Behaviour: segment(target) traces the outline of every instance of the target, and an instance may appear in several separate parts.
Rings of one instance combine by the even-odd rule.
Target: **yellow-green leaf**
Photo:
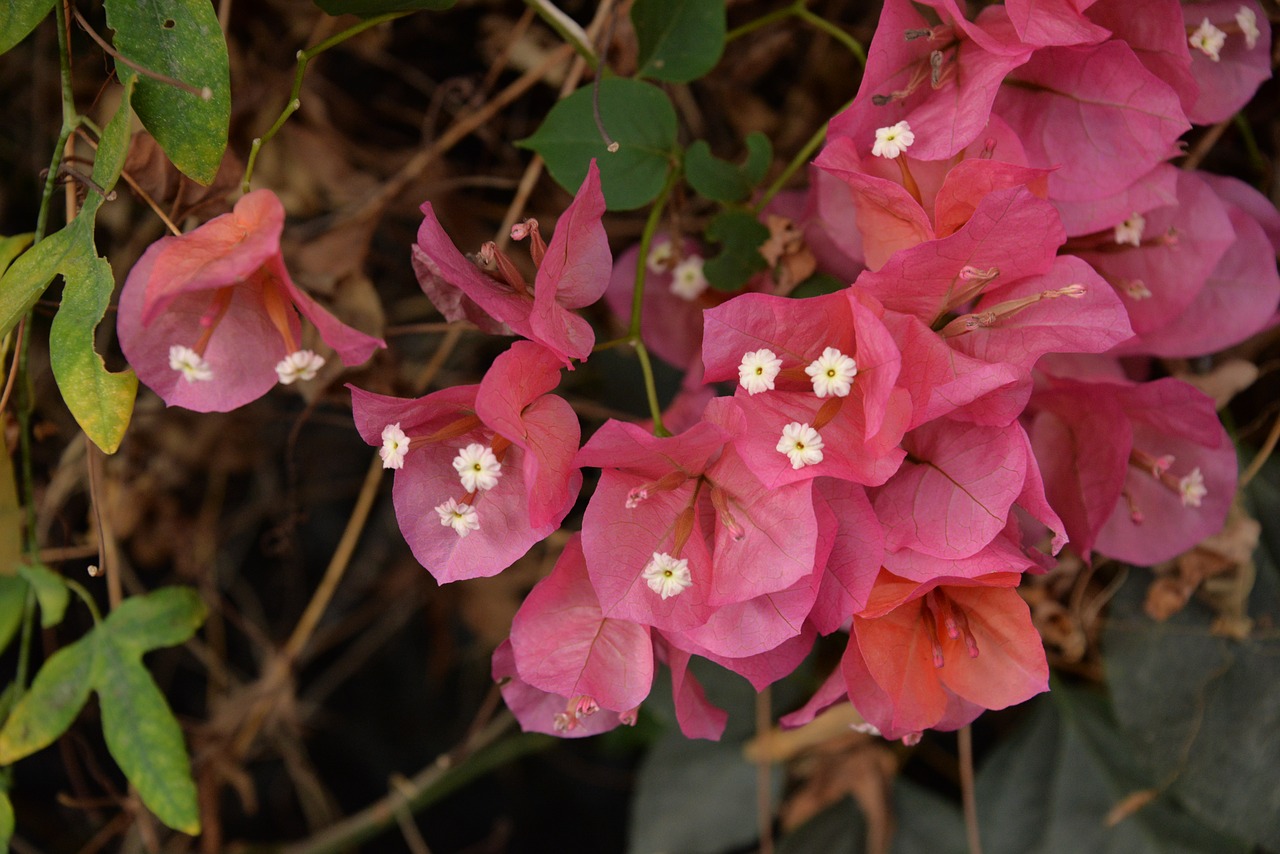
[[[30,585],[34,592],[41,611],[41,628],[53,628],[62,622],[69,600],[69,590],[59,574],[42,565],[32,565],[22,564],[19,568],[20,577]]]
[[[139,656],[149,651],[182,643],[189,639],[204,621],[206,609],[196,590],[186,587],[166,587],[142,596],[131,597],[120,604],[105,620],[103,628],[120,648],[135,656]]]
[[[0,730],[0,764],[10,764],[51,744],[70,726],[89,696],[95,658],[95,632],[55,653],[46,661],[37,674],[30,689],[19,702]]]
[[[0,0],[0,29],[0,55],[8,51],[24,39],[54,7],[55,0]]]

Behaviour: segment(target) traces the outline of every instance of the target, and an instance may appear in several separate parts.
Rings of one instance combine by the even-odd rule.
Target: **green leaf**
[[[603,126],[620,148],[610,153],[595,121],[592,104],[593,90],[590,86],[580,89],[555,105],[537,131],[517,145],[534,150],[546,160],[548,170],[559,185],[573,194],[585,178],[591,158],[597,159],[606,206],[612,210],[630,210],[651,202],[664,186],[676,149],[677,124],[675,110],[666,94],[652,85],[634,80],[612,78],[601,80],[599,88],[599,109]]]
[[[29,587],[25,580],[16,576],[0,576],[0,653],[7,649],[22,621],[26,598]]]
[[[722,251],[705,263],[703,272],[712,287],[718,290],[733,292],[741,289],[751,277],[767,268],[767,262],[758,250],[769,239],[769,230],[749,212],[731,209],[723,211],[712,220],[705,234],[709,240],[724,244]]]
[[[639,69],[637,76],[672,82],[688,82],[704,75],[714,68],[723,53],[726,35],[725,0],[636,0],[632,7],[631,16],[639,45]]]
[[[827,273],[817,272],[801,282],[787,296],[794,298],[804,298],[834,293],[848,287],[847,283]]]
[[[24,39],[53,8],[56,0],[0,0],[0,29],[0,54],[7,52]]]
[[[1243,639],[1231,639],[1213,634],[1215,614],[1195,599],[1180,613],[1163,622],[1151,621],[1142,608],[1151,575],[1134,570],[1113,601],[1103,641],[1103,659],[1117,717],[1145,771],[1155,780],[1171,780],[1169,791],[1201,820],[1227,833],[1238,834],[1268,850],[1280,849],[1280,787],[1277,783],[1280,763],[1280,640],[1273,628],[1280,619],[1280,529],[1273,523],[1280,511],[1278,468],[1268,465],[1244,493],[1251,513],[1264,522],[1261,545],[1253,557],[1257,575],[1247,604],[1256,629]]]
[[[42,666],[28,691],[19,702],[0,730],[0,764],[8,765],[49,745],[70,726],[89,697],[96,653],[94,632],[54,653]]]
[[[0,852],[8,852],[10,843],[15,830],[15,817],[13,807],[7,792],[0,792]]]
[[[196,590],[185,587],[166,587],[142,596],[130,597],[120,604],[105,620],[102,628],[119,648],[136,657],[152,650],[181,644],[193,636],[206,617],[206,609]]]
[[[863,854],[865,848],[866,824],[858,805],[849,797],[845,797],[828,807],[782,838],[777,847],[778,854]]]
[[[745,139],[748,153],[745,163],[741,166],[720,159],[711,154],[709,145],[701,140],[694,142],[687,150],[684,163],[686,179],[693,189],[706,198],[724,203],[735,203],[746,199],[764,175],[772,158],[772,147],[767,137],[760,133],[754,132]]]
[[[22,556],[23,531],[25,524],[25,513],[18,499],[16,483],[13,471],[12,460],[7,453],[0,452],[0,577],[11,577],[17,573]]]
[[[7,335],[31,308],[52,281],[67,258],[81,252],[77,237],[69,225],[49,236],[18,258],[0,279],[0,336]]]
[[[31,232],[9,237],[0,237],[0,275],[4,272],[17,257],[31,245],[33,237]]]
[[[659,740],[646,757],[640,771],[631,815],[628,850],[634,854],[655,854],[659,852],[681,852],[685,854],[711,854],[742,847],[757,840],[756,803],[756,765],[744,760],[741,743],[688,740],[675,730]],[[781,770],[774,766],[770,786],[775,799],[781,791]]]
[[[33,590],[41,610],[41,627],[47,629],[59,625],[64,617],[70,594],[68,588],[59,574],[42,565],[28,565],[24,564],[19,567],[20,577],[29,584]]]
[[[382,14],[422,10],[439,11],[448,9],[454,6],[457,0],[316,0],[316,4],[325,12],[330,15],[352,14],[367,18]]]
[[[199,183],[208,185],[216,175],[226,147],[230,110],[229,64],[226,45],[213,4],[205,0],[106,0],[108,24],[115,31],[114,46],[126,57],[145,68],[211,93],[208,100],[151,77],[140,76],[132,104],[140,119],[178,169]]]
[[[92,678],[99,697],[103,731],[109,751],[145,804],[160,820],[173,829],[192,835],[199,834],[200,824],[196,790],[181,729],[161,692],[141,662],[136,649],[123,647],[114,631],[103,634]]]
[[[108,261],[96,255],[90,224],[81,217],[76,220],[74,231],[79,234],[78,253],[65,256],[60,271],[65,281],[61,304],[50,329],[50,359],[54,375],[63,397],[80,426],[91,440],[106,453],[114,453],[118,448],[130,419],[137,388],[137,377],[131,369],[118,373],[109,372],[94,347],[94,332],[105,314],[114,286],[114,278]]]
[[[138,84],[138,75],[127,70],[120,75],[122,82],[122,92],[119,106],[104,129],[95,154],[92,177],[103,191],[109,193],[117,183],[127,158],[131,137],[133,111],[132,104]],[[99,195],[93,209],[93,213],[104,199]]]

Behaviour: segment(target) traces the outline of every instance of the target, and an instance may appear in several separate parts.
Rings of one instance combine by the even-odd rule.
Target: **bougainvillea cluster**
[[[1016,589],[1024,573],[1044,571],[1063,547],[1146,565],[1171,557],[1221,528],[1235,489],[1236,455],[1209,398],[1177,378],[1153,378],[1153,357],[1195,357],[1235,344],[1273,322],[1280,289],[1274,261],[1280,216],[1245,184],[1170,166],[1188,127],[1229,117],[1269,73],[1270,30],[1255,0],[1193,4],[1154,0],[1138,15],[1123,1],[988,4],[970,21],[954,0],[887,0],[857,98],[832,121],[807,194],[771,205],[841,288],[803,300],[777,294],[769,272],[729,300],[708,291],[696,241],[670,236],[652,244],[641,332],[653,351],[690,373],[662,431],[610,420],[583,443],[574,411],[555,391],[563,370],[592,355],[595,332],[575,311],[607,297],[618,310],[630,305],[637,254],[614,267],[601,219],[605,205],[595,164],[546,242],[536,221],[515,226],[538,271],[532,283],[494,243],[468,258],[452,244],[428,203],[411,259],[423,289],[446,318],[521,336],[479,382],[406,401],[352,389],[357,429],[395,473],[394,508],[414,556],[441,582],[496,575],[561,526],[577,502],[585,468],[600,475],[575,533],[551,573],[528,595],[492,665],[507,702],[526,729],[579,737],[634,721],[662,662],[669,671],[680,727],[691,737],[718,738],[726,722],[688,671],[695,654],[741,674],[759,689],[793,671],[819,635],[848,634],[842,663],[788,725],[846,700],[884,737],[915,739],[925,728],[952,729],[1048,689],[1043,644]],[[201,409],[231,408],[314,369],[298,342],[296,306],[347,361],[362,361],[378,343],[338,325],[293,287],[279,254],[279,202],[257,192],[196,233],[156,244],[130,276],[121,305],[120,336],[141,377],[170,402]]]

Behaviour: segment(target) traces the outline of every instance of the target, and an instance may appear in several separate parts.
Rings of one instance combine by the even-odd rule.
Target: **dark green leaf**
[[[952,802],[900,776],[894,783],[893,800],[893,813],[898,822],[891,844],[891,854],[970,854],[965,839],[965,830],[959,808]]]
[[[182,732],[163,695],[141,662],[135,649],[121,647],[115,632],[102,636],[93,676],[93,684],[99,695],[103,732],[109,751],[148,808],[169,827],[191,835],[199,833],[200,827],[197,797]]]
[[[78,235],[79,253],[65,256],[59,271],[66,281],[61,303],[50,330],[50,359],[54,375],[64,399],[80,426],[91,440],[106,453],[113,453],[119,446],[130,419],[137,388],[137,377],[131,369],[118,373],[109,372],[94,347],[94,331],[106,312],[114,286],[114,278],[108,261],[96,255],[90,223],[84,219],[85,213],[72,226]]]
[[[61,576],[43,565],[30,565],[22,564],[19,569],[20,577],[29,584],[33,590],[41,610],[41,628],[51,628],[61,623],[68,605],[70,593]]]
[[[717,256],[708,260],[704,266],[704,275],[714,289],[731,292],[741,289],[751,277],[767,268],[767,262],[758,250],[769,238],[769,229],[762,224],[750,212],[738,210],[726,210],[715,216],[705,233],[709,240],[723,244],[723,249]]]
[[[329,15],[352,14],[367,18],[386,13],[415,11],[422,10],[438,11],[450,9],[458,0],[316,0],[316,4]]]
[[[7,792],[0,792],[0,851],[8,851],[15,828],[15,817],[13,807]]]
[[[1280,493],[1274,484],[1274,467],[1252,481],[1246,494],[1255,517],[1264,521],[1262,546],[1255,553],[1256,579],[1249,602],[1257,630],[1240,641],[1213,635],[1214,614],[1194,600],[1185,610],[1162,623],[1153,622],[1142,610],[1150,575],[1135,570],[1115,598],[1103,642],[1104,662],[1117,716],[1146,772],[1155,780],[1171,779],[1170,791],[1198,818],[1228,833],[1239,834],[1267,849],[1280,850],[1280,737],[1280,640],[1271,629],[1280,617],[1280,572],[1276,571],[1280,532],[1273,523],[1280,513]]]
[[[115,32],[114,45],[126,57],[149,70],[211,93],[208,100],[151,77],[139,77],[132,105],[141,120],[177,168],[199,183],[209,184],[216,175],[226,147],[230,110],[229,64],[226,45],[213,5],[207,0],[106,0],[108,23]]]
[[[603,126],[620,148],[610,153],[595,121],[592,104],[593,89],[589,86],[579,90],[554,106],[535,134],[517,144],[535,151],[543,157],[553,178],[570,193],[576,192],[587,173],[590,160],[595,157],[600,171],[602,188],[609,210],[627,210],[637,208],[653,200],[663,187],[674,156],[677,128],[675,111],[666,94],[652,85],[633,80],[611,78],[601,81],[599,88],[599,108]]]
[[[42,665],[31,686],[0,729],[0,764],[8,765],[49,745],[69,727],[89,697],[96,653],[94,632],[55,653]]]
[[[137,658],[149,651],[182,643],[190,638],[204,621],[207,610],[195,589],[184,587],[166,587],[142,596],[134,596],[125,600],[107,617],[102,628],[121,649]]]
[[[59,272],[60,267],[69,259],[83,252],[78,236],[73,231],[74,221],[71,226],[65,227],[46,238],[18,258],[0,279],[0,336],[7,335],[30,309]]]
[[[24,39],[54,7],[55,0],[0,0],[0,54],[7,52]]]
[[[628,850],[634,854],[655,854],[659,852],[681,852],[685,854],[712,854],[744,846],[757,839],[756,808],[756,766],[744,760],[740,743],[687,740],[678,731],[669,733],[654,746],[641,767],[630,823]],[[775,766],[771,789],[775,798],[781,792],[781,773]]]
[[[21,623],[29,587],[24,579],[14,576],[0,576],[0,652],[4,651],[12,640]]]
[[[684,163],[685,175],[691,187],[706,198],[725,203],[741,202],[748,197],[767,169],[772,157],[772,149],[767,137],[759,133],[752,133],[747,138],[748,157],[742,167],[711,155],[709,145],[704,141],[696,141],[687,150]]]
[[[858,805],[850,798],[846,797],[828,807],[781,839],[777,848],[778,854],[863,854],[865,847],[866,824]]]
[[[632,7],[631,16],[639,45],[639,76],[671,82],[688,82],[704,75],[714,68],[723,52],[726,34],[725,0],[636,0]]]
[[[848,287],[847,283],[829,274],[817,272],[798,284],[788,295],[793,298],[803,298],[823,295],[837,292]]]

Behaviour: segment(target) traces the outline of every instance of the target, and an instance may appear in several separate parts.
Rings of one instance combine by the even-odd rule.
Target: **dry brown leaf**
[[[151,135],[145,131],[138,131],[132,136],[123,172],[136,182],[140,190],[152,199],[171,220],[179,225],[190,216],[205,220],[229,211],[231,207],[229,198],[238,188],[245,164],[228,148],[212,183],[206,187],[194,182],[178,171]]]

